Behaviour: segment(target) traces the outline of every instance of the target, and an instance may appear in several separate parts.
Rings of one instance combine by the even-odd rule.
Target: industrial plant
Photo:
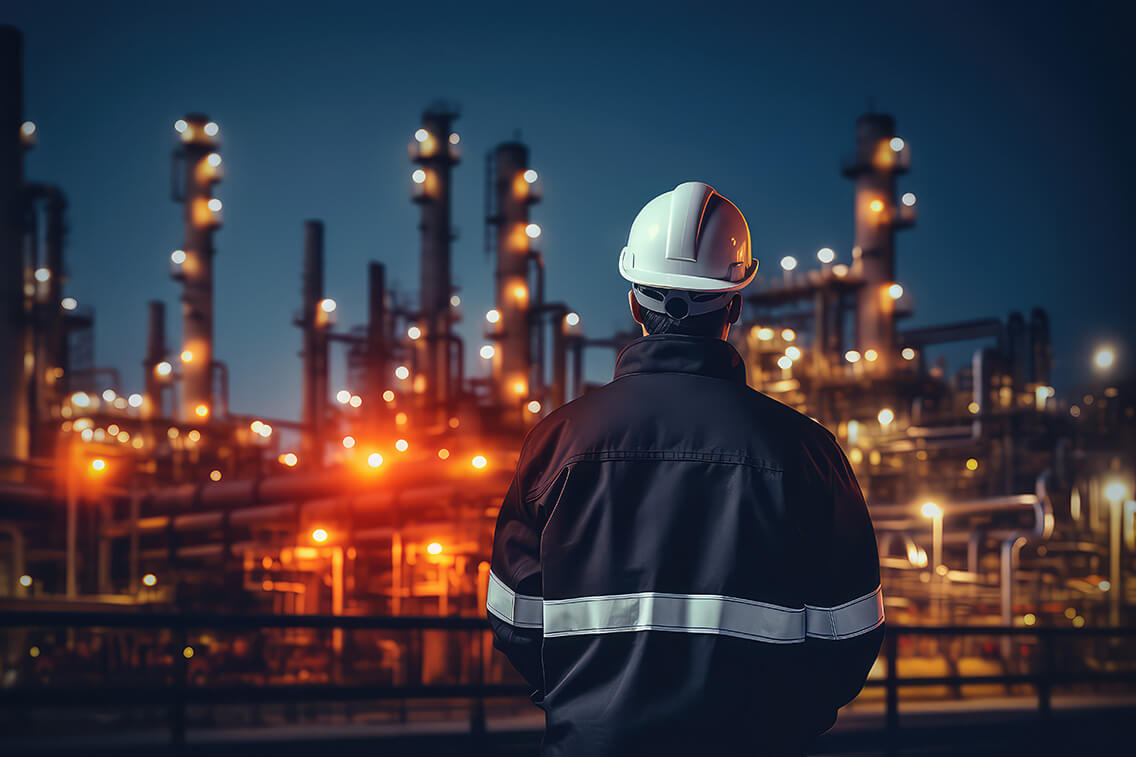
[[[0,28],[0,583],[1,610],[221,613],[280,615],[484,617],[493,528],[525,434],[540,418],[589,391],[585,362],[598,351],[614,354],[641,333],[589,334],[574,303],[546,300],[544,277],[569,259],[542,245],[542,230],[529,214],[543,196],[537,145],[505,140],[483,157],[464,155],[456,103],[433,102],[407,130],[408,206],[388,211],[420,231],[418,291],[392,291],[381,259],[366,267],[367,321],[343,324],[324,284],[324,223],[294,219],[304,258],[294,322],[278,324],[280,350],[301,344],[299,422],[236,411],[229,403],[230,371],[214,347],[214,259],[226,212],[214,191],[225,178],[225,123],[190,112],[168,126],[175,192],[166,212],[182,214],[184,233],[163,252],[180,290],[180,344],[168,337],[167,302],[149,302],[147,343],[136,346],[144,383],[99,363],[92,344],[97,302],[79,302],[67,293],[67,189],[24,175],[25,154],[53,146],[22,110],[21,38],[16,29]],[[840,440],[864,491],[877,533],[887,621],[902,624],[1093,628],[1134,623],[1136,557],[1136,386],[1108,372],[1115,356],[1105,347],[1095,354],[1100,384],[1065,398],[1050,385],[1054,356],[1047,313],[971,314],[959,298],[960,321],[906,328],[917,295],[896,278],[897,233],[916,224],[918,203],[901,178],[919,162],[893,116],[869,111],[855,120],[851,156],[838,163],[851,191],[854,236],[807,259],[767,257],[755,238],[759,276],[743,294],[745,311],[728,338],[745,359],[750,386],[824,423]],[[242,680],[264,683],[366,681],[413,686],[467,682],[482,655],[488,682],[520,682],[487,635],[273,629],[241,637],[200,629],[177,636],[97,628],[5,628],[0,649],[0,682],[6,687],[67,680],[93,658],[110,673],[188,663],[191,681],[215,682],[255,656]],[[912,640],[898,650],[901,675],[1012,674],[1029,668],[1037,651],[1027,638]],[[454,203],[484,203],[485,247],[494,259],[494,308],[468,313],[452,280]],[[1076,647],[1077,667],[1100,670],[1131,666],[1132,647],[1102,640]],[[484,170],[484,197],[454,196],[454,172]],[[961,342],[974,351],[968,365],[953,371],[934,351]],[[484,339],[468,345],[454,329],[462,318],[483,323]],[[334,347],[347,357],[344,386],[329,382]],[[958,689],[931,686],[922,696],[958,698]],[[491,369],[474,377],[464,369],[471,355]]]

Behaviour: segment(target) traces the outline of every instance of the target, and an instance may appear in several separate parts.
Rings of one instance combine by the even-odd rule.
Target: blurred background
[[[7,2],[0,11],[0,741],[10,753],[308,753],[314,748],[424,754],[536,754],[544,716],[492,642],[483,617],[493,523],[526,430],[555,408],[610,380],[617,352],[638,335],[615,264],[635,214],[648,200],[686,180],[704,180],[743,209],[761,266],[730,339],[746,360],[749,385],[810,415],[838,435],[865,492],[877,529],[889,635],[866,688],[816,746],[817,753],[1068,753],[1123,744],[1136,699],[1136,390],[1133,228],[1132,12],[1122,3],[1015,4],[815,3],[797,8],[759,4],[384,4]]]

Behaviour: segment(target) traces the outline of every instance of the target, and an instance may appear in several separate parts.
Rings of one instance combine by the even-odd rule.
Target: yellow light
[[[91,404],[91,398],[84,392],[75,392],[71,397],[71,403],[78,407],[89,407]]]
[[[151,587],[155,586],[157,582],[157,578],[155,574],[151,573],[146,573],[142,578],[142,583],[146,586]]]
[[[78,306],[77,300],[72,297],[64,297],[61,301],[61,305],[64,310],[72,311],[76,309]]]
[[[843,264],[836,264],[832,270],[834,275],[841,278],[845,276],[849,273],[849,269],[847,265]]]
[[[897,300],[903,296],[904,291],[902,285],[893,282],[888,288],[888,293],[892,300]]]
[[[429,554],[436,555],[441,553],[443,548],[439,542],[432,542],[426,546],[426,550]]]
[[[474,468],[481,469],[485,468],[487,466],[488,462],[486,457],[482,455],[475,455],[471,460],[471,464]]]
[[[521,380],[516,380],[512,385],[513,392],[518,395],[522,395],[527,393],[527,383]]]
[[[787,355],[783,355],[778,359],[777,364],[781,369],[786,370],[790,369],[793,364],[793,360]]]
[[[389,403],[394,401],[395,397],[393,390],[388,389],[383,392],[382,396],[384,400]]]
[[[191,350],[187,349],[183,350],[180,356],[182,362],[188,363],[193,361],[194,357],[194,354]]]
[[[93,471],[100,472],[105,471],[106,467],[106,461],[101,458],[96,458],[90,461],[90,466]]]
[[[916,352],[912,347],[906,347],[902,349],[901,355],[904,360],[913,360],[916,356]]]
[[[215,213],[221,211],[223,206],[221,201],[217,198],[212,198],[207,202],[207,206],[209,210]]]
[[[799,347],[795,346],[791,346],[786,349],[785,354],[787,357],[794,361],[799,359],[802,353]]]
[[[460,141],[460,137],[458,133],[451,133],[448,138],[451,145],[458,145]]]
[[[143,404],[144,400],[143,395],[136,393],[132,393],[128,398],[128,404],[132,407],[138,408]]]
[[[179,434],[179,430],[175,427],[170,427],[167,431],[168,438],[173,439],[178,438]]]
[[[144,440],[140,437],[135,437],[131,442],[131,446],[136,449],[141,449],[144,445]]]
[[[19,577],[19,582],[21,586],[26,588],[31,586],[33,582],[33,578],[28,574],[24,574]]]
[[[298,457],[295,453],[290,452],[279,455],[278,461],[289,467],[293,467],[298,464]]]
[[[397,379],[405,380],[409,377],[410,373],[409,368],[404,365],[400,365],[395,369],[394,373]]]
[[[794,330],[786,328],[782,330],[781,335],[782,339],[785,341],[791,342],[795,340],[796,335]]]
[[[429,137],[429,132],[423,128],[419,128],[415,133],[415,140],[421,143],[426,141]]]
[[[889,145],[891,149],[895,152],[899,152],[903,149],[905,145],[904,140],[898,137],[895,137],[890,140]]]
[[[439,459],[444,460],[448,459],[450,455],[449,449],[444,448],[440,448],[437,453]]]
[[[188,437],[192,442],[196,442],[200,440],[201,436],[200,431],[193,429],[188,432]]]
[[[832,263],[835,258],[835,252],[830,248],[821,248],[817,253],[817,257],[820,262],[824,264]]]
[[[397,451],[403,452],[407,451],[408,447],[408,442],[404,439],[398,439],[395,443],[395,447]]]
[[[881,425],[886,426],[890,424],[894,421],[895,417],[893,410],[885,408],[880,410],[877,416],[878,421]]]
[[[878,352],[873,349],[869,349],[864,352],[863,358],[869,362],[875,362],[878,358]]]
[[[192,646],[187,645],[183,648],[182,652],[184,659],[191,659],[194,655],[194,650]]]
[[[450,297],[450,305],[455,308],[461,305],[461,297],[455,294]]]
[[[209,414],[209,409],[207,405],[203,404],[198,404],[195,408],[195,414],[199,417],[206,418]]]
[[[925,502],[921,508],[921,512],[924,517],[935,519],[942,516],[942,510],[935,502]]]
[[[861,356],[859,352],[855,350],[850,350],[845,353],[845,358],[847,362],[851,363],[855,363],[860,360]]]
[[[770,328],[765,327],[759,329],[757,333],[758,339],[762,341],[768,341],[772,339],[774,335],[774,331]]]
[[[397,425],[404,425],[408,422],[408,417],[406,413],[399,411],[395,417],[395,421]]]
[[[328,531],[323,528],[315,528],[311,533],[312,540],[317,543],[323,543],[327,541],[329,537]]]
[[[523,285],[518,285],[513,288],[512,292],[515,299],[522,300],[527,299],[528,295],[527,288]]]
[[[1030,626],[1034,625],[1036,622],[1036,616],[1032,613],[1026,613],[1023,617],[1023,621],[1025,625]]]
[[[422,334],[422,332],[420,328],[416,326],[410,326],[407,331],[407,336],[412,340],[416,340],[420,338]]]
[[[204,125],[203,130],[207,136],[213,137],[217,135],[219,131],[219,126],[214,122],[209,122]]]
[[[494,324],[500,321],[501,316],[499,311],[495,309],[490,309],[486,314],[485,319],[490,323]]]
[[[1128,498],[1128,493],[1127,488],[1123,482],[1115,480],[1107,484],[1104,489],[1105,498],[1111,501],[1121,501]]]
[[[973,401],[968,404],[968,411],[972,414],[976,414],[980,411],[980,407],[978,403]]]
[[[335,300],[330,298],[324,298],[319,303],[319,308],[326,313],[331,313],[335,311],[337,307],[337,304]]]
[[[862,462],[863,458],[863,452],[858,448],[854,448],[849,452],[849,457],[850,461],[854,464],[858,464]]]
[[[425,182],[426,178],[426,172],[421,169],[415,169],[412,174],[412,180],[417,184],[421,184]]]
[[[877,199],[870,202],[869,208],[874,212],[878,212],[882,211],[884,207],[884,203],[880,200]]]
[[[968,470],[973,471],[977,470],[979,466],[977,459],[973,458],[967,458],[965,465]]]
[[[1065,617],[1071,620],[1077,615],[1075,607],[1068,607],[1064,612]]]
[[[33,658],[39,658],[41,651],[38,646],[33,646],[29,648],[29,655]]]
[[[172,365],[166,361],[161,361],[154,366],[155,373],[160,376],[168,376],[172,371]]]
[[[1085,620],[1083,616],[1077,615],[1072,620],[1073,627],[1080,628],[1085,625]]]
[[[798,266],[798,262],[794,256],[784,256],[779,262],[784,271],[792,271]]]
[[[460,424],[460,419],[455,416],[449,419],[448,423],[449,427],[454,429],[458,428]]]
[[[356,442],[355,438],[349,435],[343,437],[341,441],[342,445],[345,449],[350,449],[354,447]]]
[[[1093,360],[1095,366],[1099,369],[1107,369],[1113,366],[1115,359],[1115,351],[1110,347],[1101,347],[1095,352]]]
[[[573,327],[577,326],[580,322],[580,317],[577,313],[573,312],[568,312],[565,317],[565,322],[569,327]]]
[[[362,399],[360,395],[352,395],[349,400],[348,403],[351,407],[356,408],[360,407],[362,403]]]
[[[541,228],[538,224],[530,223],[525,228],[526,235],[530,238],[535,239],[541,236]]]
[[[43,266],[35,270],[34,276],[37,282],[45,283],[51,279],[51,271]]]
[[[368,456],[367,461],[368,465],[373,468],[377,468],[383,464],[383,458],[381,454],[377,452],[373,452]]]
[[[529,169],[524,172],[523,177],[524,181],[530,184],[534,183],[539,179],[537,171]]]
[[[484,359],[492,359],[494,356],[496,351],[494,345],[483,345],[479,351],[479,355]]]
[[[540,412],[542,407],[540,402],[536,400],[532,400],[526,405],[527,409],[530,413],[535,414]]]

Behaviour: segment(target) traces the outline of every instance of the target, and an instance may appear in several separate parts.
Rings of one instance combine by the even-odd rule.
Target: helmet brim
[[[620,255],[618,267],[622,277],[633,283],[662,288],[706,292],[738,291],[751,283],[756,274],[759,260],[752,258],[750,266],[741,280],[733,282],[711,278],[672,273],[634,271],[627,267],[628,248],[624,247]]]

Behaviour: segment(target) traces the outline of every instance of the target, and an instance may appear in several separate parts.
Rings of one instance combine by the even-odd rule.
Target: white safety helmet
[[[734,294],[749,284],[757,273],[758,261],[752,255],[750,234],[744,217],[738,208],[708,185],[700,182],[685,182],[651,200],[636,216],[619,260],[619,273],[633,284],[634,296],[643,307],[679,320],[725,307]]]

